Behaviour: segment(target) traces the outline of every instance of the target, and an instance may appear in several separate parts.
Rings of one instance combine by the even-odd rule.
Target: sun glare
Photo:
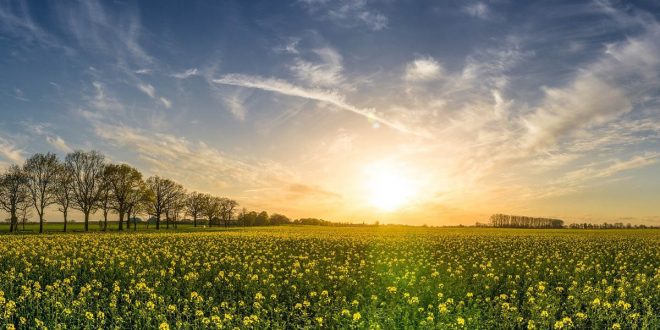
[[[394,168],[386,166],[377,166],[368,168],[368,180],[367,185],[369,196],[369,200],[370,204],[379,210],[386,212],[391,212],[399,209],[409,202],[414,192],[412,182],[407,178],[398,170]]]

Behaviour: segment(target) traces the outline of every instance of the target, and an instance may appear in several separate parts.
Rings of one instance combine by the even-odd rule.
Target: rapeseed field
[[[637,230],[602,231],[564,230],[449,229],[388,227],[361,228],[273,227],[193,233],[109,233],[0,236],[0,327],[8,329],[112,329],[173,328],[196,329],[210,328],[245,329],[288,328],[409,329],[660,329],[660,232]]]

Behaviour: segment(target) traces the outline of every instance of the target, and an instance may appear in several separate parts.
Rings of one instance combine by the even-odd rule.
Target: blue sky
[[[99,149],[112,161],[131,163],[147,175],[158,174],[173,178],[191,189],[234,197],[245,207],[345,221],[372,221],[439,224],[472,223],[496,212],[559,217],[572,221],[618,221],[660,224],[660,46],[659,3],[652,1],[621,2],[605,1],[342,1],[304,0],[300,1],[66,1],[0,1],[0,166],[21,161],[34,152],[54,151],[62,155],[74,149]],[[386,197],[402,200],[395,209],[377,207],[378,190],[399,190]],[[395,185],[383,189],[382,181]]]

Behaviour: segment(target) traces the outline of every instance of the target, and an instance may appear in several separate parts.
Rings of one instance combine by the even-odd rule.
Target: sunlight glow
[[[409,202],[415,191],[412,181],[403,175],[401,171],[391,166],[380,165],[369,167],[367,175],[367,186],[369,197],[369,203],[380,211],[389,212],[395,211],[399,209]]]

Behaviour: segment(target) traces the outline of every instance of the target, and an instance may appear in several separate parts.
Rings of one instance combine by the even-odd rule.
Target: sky
[[[0,1],[0,167],[21,162],[35,152],[54,152],[62,156],[76,149],[102,151],[109,161],[134,165],[147,176],[160,175],[176,180],[189,189],[233,198],[248,209],[283,213],[293,218],[314,217],[338,221],[441,225],[472,224],[498,213],[560,218],[570,222],[615,222],[660,225],[660,4],[656,1],[424,1],[398,0],[200,1]]]

